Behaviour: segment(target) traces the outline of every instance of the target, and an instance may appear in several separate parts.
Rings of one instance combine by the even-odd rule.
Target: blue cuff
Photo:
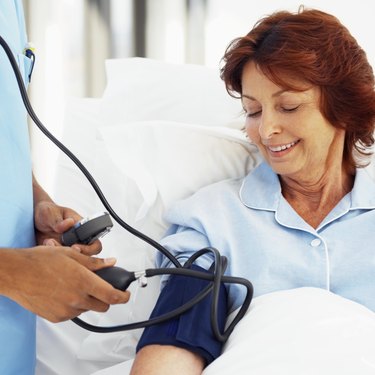
[[[201,356],[205,359],[207,365],[220,355],[223,343],[217,340],[214,335],[211,328],[211,308],[212,292],[204,299],[187,311],[178,317],[163,323],[158,324],[145,328],[141,338],[137,346],[137,352],[144,346],[153,344],[162,345],[171,345],[183,348],[193,352]],[[193,298],[207,286],[211,282],[196,278],[177,275],[172,275],[161,292],[155,307],[151,315],[151,319],[176,309]],[[218,309],[218,325],[221,332],[224,330],[227,314],[227,292],[225,286],[221,284],[219,296]],[[209,272],[198,266],[194,265],[191,268],[198,271]]]

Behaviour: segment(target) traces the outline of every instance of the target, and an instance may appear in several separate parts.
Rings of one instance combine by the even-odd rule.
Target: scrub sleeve
[[[0,248],[13,248],[30,247],[35,245],[33,217],[32,175],[30,155],[29,137],[26,114],[15,78],[9,62],[4,50],[0,47],[0,174],[1,178],[0,189]],[[0,374],[5,375],[11,374],[24,375],[35,374],[35,324],[36,319],[34,315],[6,297],[0,295]],[[22,4],[22,0],[0,0],[0,34],[11,48],[18,63],[26,84],[31,67],[31,62],[23,53],[27,41]]]

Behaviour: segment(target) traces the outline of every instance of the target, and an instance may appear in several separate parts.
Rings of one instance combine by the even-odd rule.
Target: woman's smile
[[[290,153],[299,142],[301,140],[297,140],[286,144],[274,145],[270,145],[266,146],[270,154],[275,157],[281,157],[285,155]]]

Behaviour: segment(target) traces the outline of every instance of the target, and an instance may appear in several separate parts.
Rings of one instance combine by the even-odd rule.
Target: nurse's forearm
[[[33,187],[33,192],[34,204],[34,208],[39,202],[44,201],[53,202],[53,201],[47,193],[40,185],[37,181],[34,175],[33,176],[33,181],[32,179]]]
[[[19,278],[19,268],[20,270],[18,259],[20,258],[18,252],[13,249],[5,248],[0,248],[0,295],[6,296],[10,298],[12,297],[12,293],[14,290],[14,278],[18,276]]]

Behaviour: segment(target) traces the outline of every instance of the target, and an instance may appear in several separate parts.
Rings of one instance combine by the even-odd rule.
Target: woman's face
[[[345,132],[334,127],[322,116],[319,107],[320,92],[317,87],[308,87],[305,82],[292,81],[293,85],[303,88],[303,91],[292,91],[283,89],[272,82],[258,69],[254,63],[250,62],[245,66],[242,77],[242,102],[246,117],[245,128],[250,140],[257,145],[264,158],[277,174],[294,178],[300,178],[308,180],[321,177],[323,173],[333,166],[341,165]]]

